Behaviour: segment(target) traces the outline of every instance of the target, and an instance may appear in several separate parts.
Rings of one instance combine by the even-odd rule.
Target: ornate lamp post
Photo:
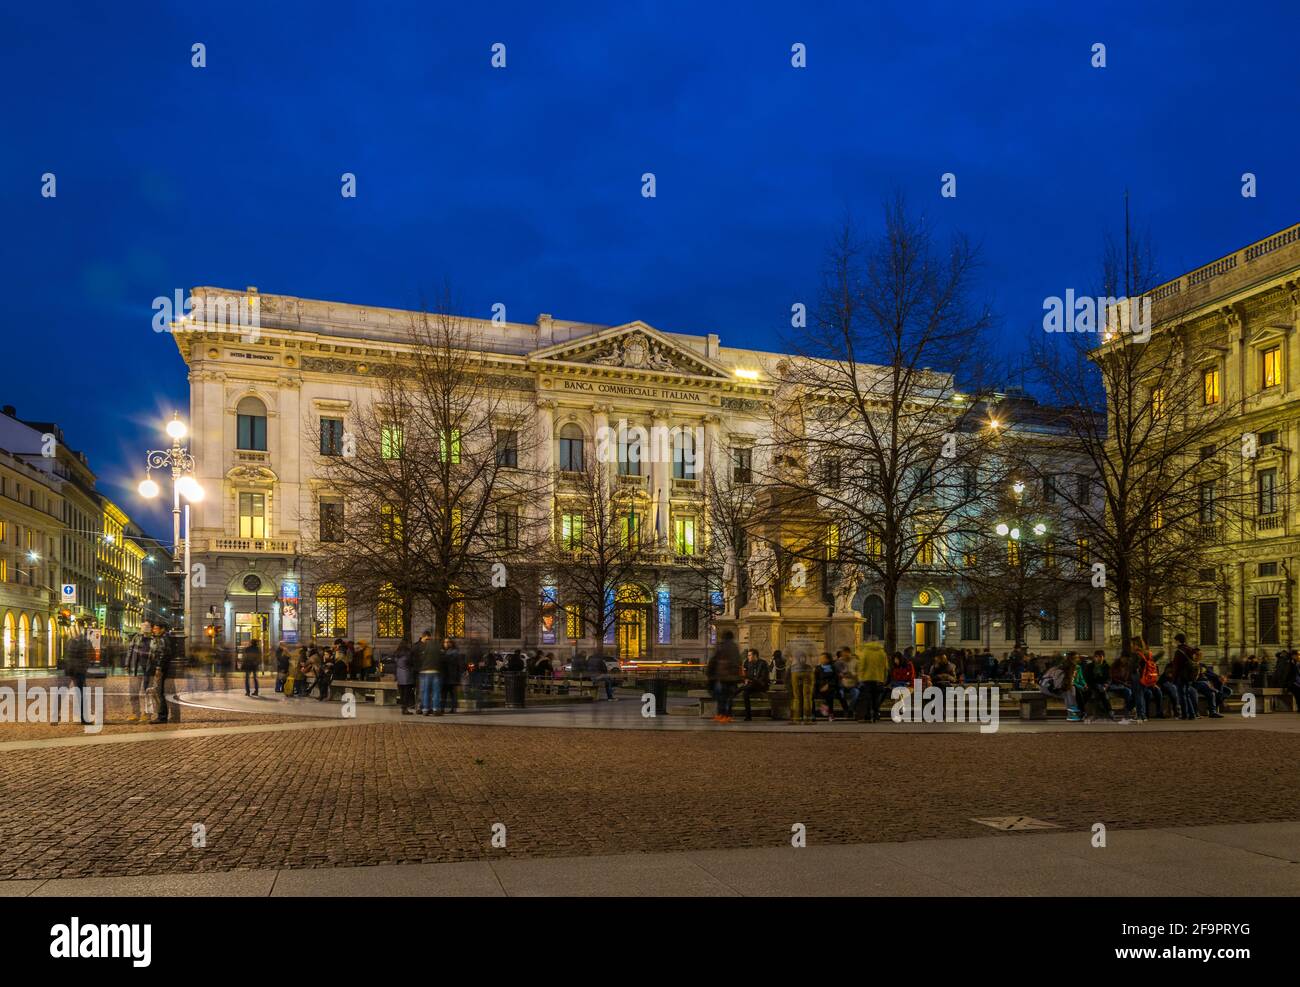
[[[179,578],[183,602],[183,639],[187,648],[190,637],[191,608],[190,603],[190,504],[203,500],[204,491],[192,474],[195,468],[195,459],[181,443],[188,433],[187,425],[174,412],[172,420],[166,424],[166,431],[172,442],[171,449],[149,450],[146,457],[146,478],[139,484],[138,491],[144,498],[151,499],[159,495],[160,488],[150,475],[152,470],[170,468],[172,480],[173,506],[173,557],[174,567],[171,574]],[[182,496],[187,501],[184,511],[184,537],[182,540],[181,503]]]

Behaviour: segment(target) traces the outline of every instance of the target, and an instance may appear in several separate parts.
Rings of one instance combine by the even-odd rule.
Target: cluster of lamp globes
[[[176,486],[178,493],[188,501],[194,503],[202,501],[204,494],[203,488],[193,476],[186,474],[178,478]],[[166,433],[177,443],[184,439],[188,433],[187,426],[178,417],[174,417],[166,426]],[[137,487],[139,494],[147,500],[159,496],[160,487],[153,479],[147,476]]]
[[[1008,537],[1012,540],[1019,540],[1021,536],[1021,529],[1004,523],[998,523],[995,528],[996,534],[1001,537]],[[1017,479],[1012,485],[1012,489],[1018,499],[1025,489],[1025,484]],[[1034,535],[1042,537],[1047,530],[1045,523],[1036,523],[1032,530]]]

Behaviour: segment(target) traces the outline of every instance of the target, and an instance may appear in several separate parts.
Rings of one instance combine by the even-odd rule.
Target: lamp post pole
[[[169,468],[172,477],[173,555],[172,575],[180,580],[179,586],[182,609],[182,654],[187,653],[191,630],[190,555],[190,504],[186,502],[184,532],[182,538],[182,495],[190,502],[200,500],[203,495],[202,489],[191,475],[195,468],[195,460],[182,443],[188,432],[186,425],[175,413],[165,429],[172,440],[171,449],[149,450],[146,455],[147,473],[139,488],[140,493],[146,497],[157,496],[158,486],[148,475],[152,470]]]

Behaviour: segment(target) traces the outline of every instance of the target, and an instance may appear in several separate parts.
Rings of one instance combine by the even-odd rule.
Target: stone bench
[[[348,691],[370,698],[378,706],[390,705],[400,687],[393,681],[343,680],[332,680],[329,685],[329,696],[331,700],[342,700]]]
[[[766,711],[771,719],[788,719],[790,714],[789,695],[784,687],[774,687],[761,694],[754,694],[751,699],[751,707],[756,714]],[[716,716],[717,702],[711,691],[704,689],[691,689],[686,692],[687,698],[697,700],[699,707],[699,716]],[[737,696],[733,698],[732,712],[743,711],[743,697]]]

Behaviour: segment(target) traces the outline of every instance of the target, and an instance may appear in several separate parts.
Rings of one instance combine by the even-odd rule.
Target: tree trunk
[[[891,656],[898,650],[897,629],[897,609],[898,589],[897,580],[887,580],[882,588],[884,599],[884,640],[887,654]]]

